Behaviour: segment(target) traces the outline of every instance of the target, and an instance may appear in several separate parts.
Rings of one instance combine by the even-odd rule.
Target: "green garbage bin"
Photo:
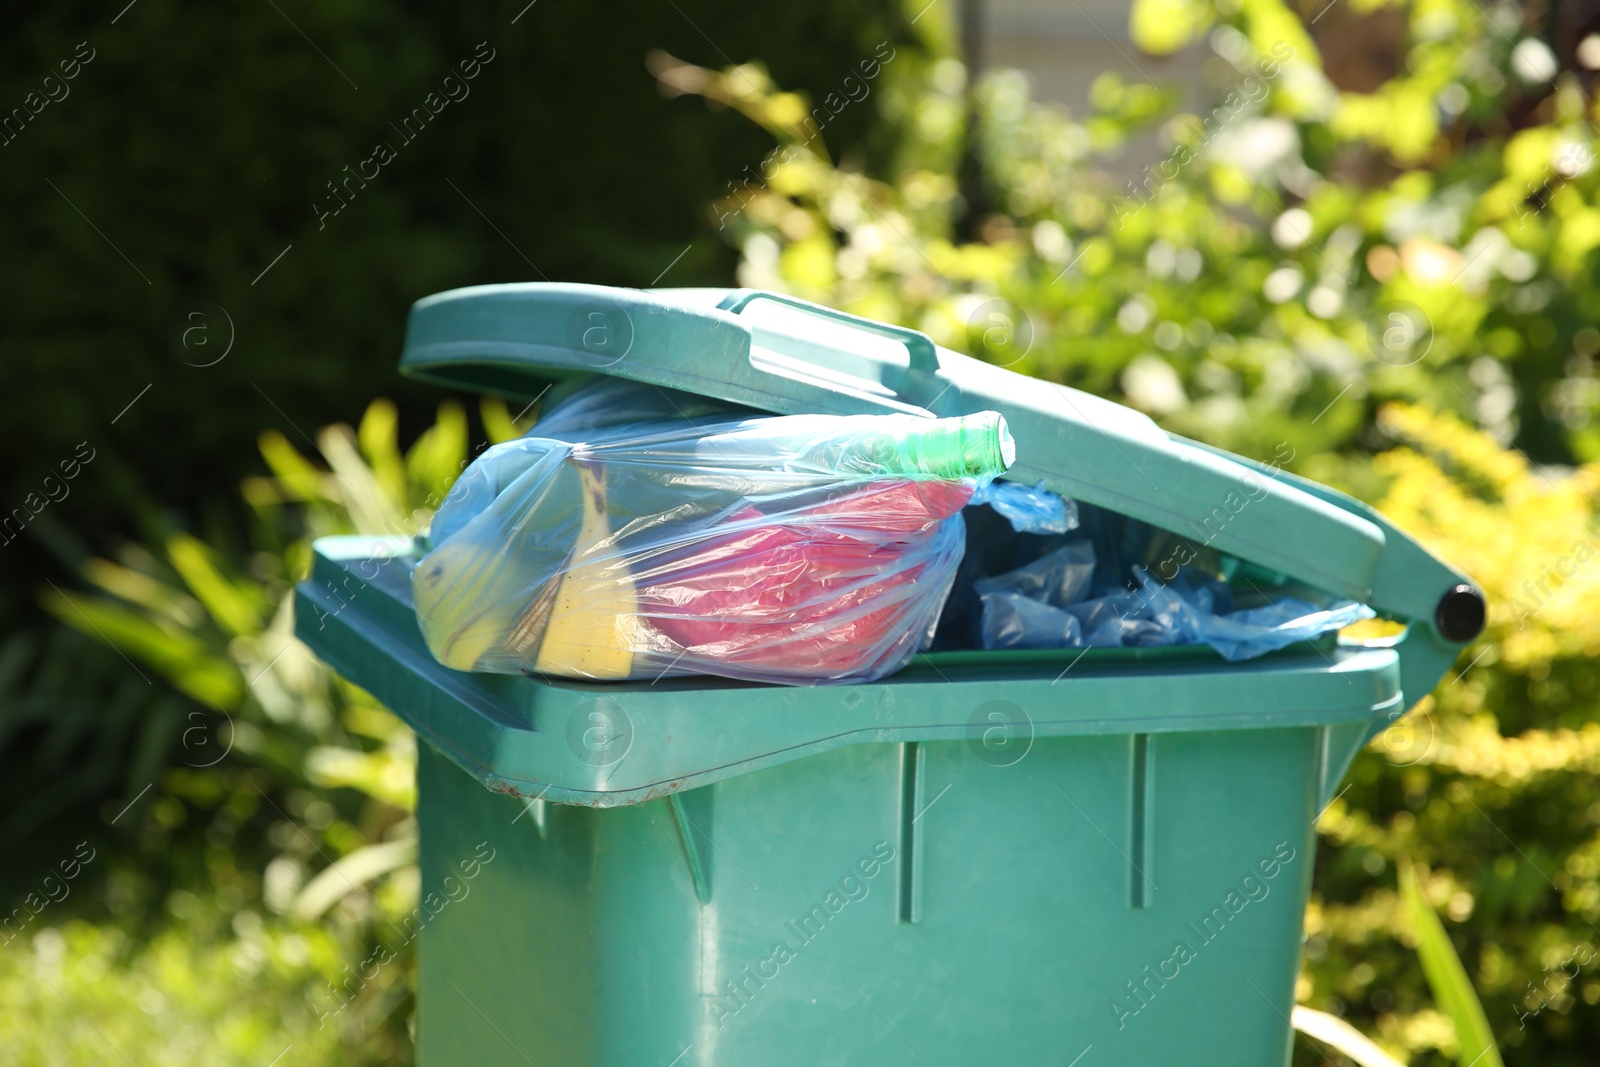
[[[1017,444],[1012,477],[1162,527],[1407,623],[1403,635],[1376,645],[1325,641],[1234,664],[1205,649],[931,653],[877,684],[793,689],[700,678],[605,684],[453,672],[431,659],[409,601],[414,538],[325,538],[297,595],[297,634],[321,656],[417,729],[422,902],[402,928],[419,942],[419,1060],[424,1067],[470,1063],[581,1067],[781,1067],[1012,1064],[1262,1067],[1285,1064],[1317,817],[1358,749],[1430,689],[1483,624],[1483,600],[1470,584],[1363,505],[1322,487],[1167,434],[1138,412],[939,349],[926,336],[770,293],[720,290],[635,291],[576,285],[522,284],[461,289],[422,300],[412,309],[401,370],[424,380],[530,400],[601,372],[777,412],[1003,413]]]

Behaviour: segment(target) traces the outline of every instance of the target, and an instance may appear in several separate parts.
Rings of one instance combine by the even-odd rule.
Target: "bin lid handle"
[[[900,342],[907,349],[910,369],[932,374],[939,370],[939,361],[936,344],[925,334],[916,330],[855,315],[786,294],[765,290],[741,289],[731,291],[717,307],[734,314],[742,314],[749,305],[758,301],[768,301],[849,326],[855,329]]]

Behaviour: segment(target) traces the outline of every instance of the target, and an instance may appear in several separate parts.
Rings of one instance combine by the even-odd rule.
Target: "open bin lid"
[[[1168,434],[1138,412],[1073,389],[1023,376],[938,347],[926,335],[765,291],[704,289],[644,291],[571,284],[527,283],[464,288],[421,299],[412,308],[400,369],[409,376],[445,385],[532,400],[565,379],[607,374],[779,414],[901,412],[944,418],[995,409],[1007,418],[1019,457],[1007,476],[1143,520],[1411,624],[1383,649],[1337,649],[1285,662],[1168,664],[1113,667],[1111,688],[1170,709],[1153,719],[1122,698],[1116,715],[1052,710],[1053,732],[1131,732],[1260,724],[1271,708],[1305,707],[1291,692],[1320,674],[1346,693],[1344,712],[1309,712],[1312,722],[1346,721],[1345,739],[1360,742],[1430,690],[1482,623],[1482,598],[1467,582],[1370,509],[1332,490]],[[432,661],[410,616],[409,564],[364,573],[373,556],[393,557],[405,547],[338,541],[319,544],[312,579],[299,589],[297,632],[347,677],[371,690],[491,787],[532,794],[540,783],[572,803],[631,803],[834,744],[961,735],[964,719],[923,692],[912,704],[894,694],[903,687],[926,688],[916,669],[836,696],[834,723],[798,690],[775,689],[759,732],[747,716],[736,725],[713,713],[718,693],[733,693],[728,713],[749,707],[750,688],[709,678],[641,686],[460,674]],[[517,732],[539,731],[537,706],[567,708],[602,699],[662,708],[656,721],[679,731],[653,781],[638,758],[612,770],[576,767],[515,771],[505,746],[535,743]],[[692,723],[666,711],[686,702],[656,699],[686,687],[704,691]],[[1106,684],[1101,668],[1072,671],[1070,691]],[[1018,694],[1035,673],[1052,686],[1053,667],[1012,670]],[[1242,698],[1241,673],[1260,680],[1266,704]],[[353,586],[380,592],[343,610]],[[1264,683],[1286,672],[1300,679],[1282,690]],[[1034,695],[1054,705],[1067,693],[1057,687]],[[1197,696],[1211,684],[1234,697]],[[1350,671],[1370,679],[1351,693]],[[997,668],[973,668],[993,685]],[[971,691],[955,699],[970,711]]]
[[[1303,482],[1168,434],[1144,414],[1075,389],[1018,374],[939,347],[925,335],[767,291],[699,289],[642,291],[574,284],[522,283],[458,289],[421,299],[412,308],[400,368],[408,376],[449,386],[533,399],[562,379],[597,373],[667,387],[778,414],[900,412],[942,417],[994,410],[1004,415],[1016,444],[1017,461],[1006,476],[1150,523],[1331,593],[1406,617],[1416,617],[1415,605],[1385,602],[1373,583],[1392,531],[1357,504],[1305,491]],[[1429,610],[1465,578],[1436,563]]]

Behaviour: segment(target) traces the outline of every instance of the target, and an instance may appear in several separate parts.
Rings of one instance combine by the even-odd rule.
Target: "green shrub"
[[[1589,795],[1600,748],[1600,633],[1594,621],[1600,468],[1550,465],[1600,458],[1595,362],[1600,336],[1584,309],[1596,305],[1595,136],[1584,77],[1565,69],[1541,86],[1518,74],[1544,55],[1538,35],[1466,0],[1397,5],[1410,30],[1397,75],[1369,94],[1335,90],[1302,17],[1275,0],[1221,6],[1141,0],[1132,17],[1136,40],[1163,50],[1204,38],[1242,103],[1194,115],[1174,110],[1171,93],[1103,75],[1081,116],[1030,104],[1020,76],[996,71],[975,87],[986,199],[997,210],[961,237],[965,71],[946,58],[886,102],[910,135],[895,166],[876,177],[835,163],[792,125],[805,106],[750,73],[678,72],[674,77],[759,123],[777,143],[761,176],[711,209],[741,254],[738,280],[923,329],[941,343],[1013,369],[1111,396],[1148,412],[1169,429],[1262,459],[1292,447],[1295,469],[1366,497],[1485,587],[1491,627],[1437,692],[1356,761],[1348,791],[1325,813],[1300,994],[1306,1004],[1345,1016],[1409,1063],[1437,1063],[1461,1049],[1450,1016],[1436,1008],[1413,949],[1417,933],[1400,902],[1396,870],[1426,864],[1420,891],[1443,915],[1510,1063],[1580,1064],[1600,1039],[1600,974],[1590,965],[1600,912],[1600,808]],[[1110,155],[1136,131],[1155,126],[1168,166],[1137,186],[1115,178]],[[1321,1051],[1301,1042],[1298,1062],[1320,1063]]]
[[[185,915],[147,940],[132,938],[117,928],[78,921],[41,930],[0,952],[0,998],[7,1006],[0,1023],[0,1060],[14,1067],[50,1067],[120,1063],[138,1067],[189,1064],[247,1067],[409,1062],[410,1052],[403,1027],[374,1035],[343,1033],[338,1019],[322,1027],[313,1006],[320,991],[337,980],[355,948],[314,927],[288,927],[247,909],[232,916],[198,916],[206,903],[186,895],[175,902]],[[386,1013],[402,1009],[408,995],[403,982],[389,987],[386,1001],[369,1014],[381,1024]],[[350,1038],[362,1050],[353,1056],[346,1044]]]
[[[178,764],[156,768],[125,810],[107,817],[135,834],[100,862],[111,866],[103,905],[46,913],[23,931],[34,957],[0,982],[21,985],[48,971],[93,1024],[74,1048],[90,1057],[95,1027],[156,1063],[183,1047],[182,1062],[267,1062],[287,1043],[296,1050],[282,1062],[395,1062],[408,1058],[412,945],[397,939],[395,923],[417,903],[413,734],[366,693],[338,679],[292,636],[291,586],[306,573],[311,538],[335,534],[417,532],[468,460],[468,426],[459,405],[441,405],[437,422],[402,454],[394,404],[377,400],[355,430],[338,424],[320,431],[316,444],[327,466],[309,460],[276,431],[263,433],[259,446],[272,475],[250,478],[242,488],[255,522],[243,544],[171,531],[159,546],[126,545],[117,560],[91,558],[82,569],[95,594],[47,589],[44,603],[65,625],[116,650],[139,675],[147,671],[174,691],[161,699],[184,712]],[[37,1062],[49,1039],[18,1018],[15,1062]],[[482,421],[500,438],[520,432],[503,405],[486,401]],[[354,961],[393,959],[352,985]],[[100,922],[56,925],[76,911]]]

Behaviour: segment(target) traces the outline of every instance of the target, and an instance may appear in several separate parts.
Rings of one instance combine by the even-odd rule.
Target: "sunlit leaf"
[[[504,400],[498,397],[485,397],[480,400],[480,417],[489,441],[496,444],[515,439],[521,436],[532,423],[526,412],[536,411],[534,406],[526,408],[522,420],[514,419]]]
[[[1415,868],[1407,862],[1399,867],[1400,888],[1406,911],[1418,939],[1417,951],[1426,979],[1440,1007],[1454,1022],[1459,1048],[1459,1063],[1464,1067],[1504,1067],[1484,1010],[1443,924],[1423,893]]]
[[[312,878],[294,899],[289,912],[292,917],[304,922],[314,921],[344,897],[377,879],[415,862],[418,842],[412,837],[365,846],[340,858]]]
[[[1155,55],[1168,55],[1185,47],[1210,27],[1214,18],[1210,5],[1196,0],[1134,0],[1130,12],[1129,33],[1132,40],[1142,51]]]
[[[399,504],[405,500],[406,478],[403,457],[398,446],[398,412],[393,402],[386,399],[378,399],[370,404],[361,421],[357,433],[361,453],[371,468],[374,478],[388,500]]]
[[[400,506],[401,501],[389,494],[374,470],[365,463],[357,446],[356,438],[348,426],[337,425],[323,428],[318,435],[320,448],[341,488],[342,497],[357,533],[388,534],[405,532]]]
[[[83,569],[84,577],[94,584],[120,598],[139,605],[184,627],[199,626],[204,620],[204,611],[201,604],[182,590],[136,570],[108,560],[95,558],[86,562]]]
[[[70,627],[121,652],[130,659],[130,668],[139,672],[138,663],[166,678],[174,687],[206,705],[224,711],[236,709],[243,695],[243,682],[234,663],[213,653],[205,643],[186,631],[165,628],[145,616],[123,606],[76,595],[51,591],[40,598],[45,608]]]
[[[1329,1046],[1353,1060],[1361,1067],[1406,1067],[1403,1062],[1394,1058],[1343,1019],[1298,1004],[1292,1011],[1291,1020],[1294,1029]]]
[[[405,505],[431,510],[437,507],[466,465],[468,444],[466,415],[461,406],[452,400],[439,405],[437,422],[419,437],[406,455],[406,467],[413,496]]]
[[[325,746],[312,749],[306,756],[306,771],[309,779],[327,788],[346,787],[353,788],[400,808],[410,810],[415,807],[414,751],[409,744],[397,750],[386,748],[371,752],[363,752],[352,748]]]
[[[219,571],[207,546],[190,535],[178,533],[168,541],[167,550],[169,559],[196,598],[200,601],[217,624],[234,636],[255,632],[262,624],[261,614],[252,598]]]
[[[270,429],[261,434],[259,441],[260,451],[267,464],[284,488],[289,499],[305,501],[327,498],[325,475],[320,472],[297,451],[279,431]]]

